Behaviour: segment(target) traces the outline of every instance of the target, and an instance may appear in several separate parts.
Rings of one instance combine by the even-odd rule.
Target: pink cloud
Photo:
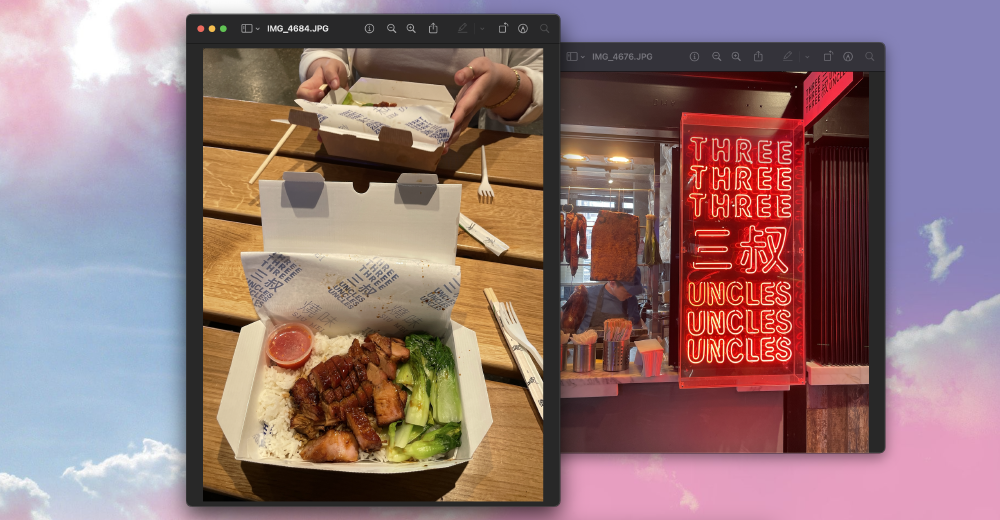
[[[50,496],[44,491],[30,478],[21,478],[5,473],[0,473],[0,517],[9,520],[47,520]]]
[[[887,358],[896,372],[888,378],[888,386],[894,398],[891,403],[903,421],[919,419],[940,421],[951,426],[962,435],[995,431],[1000,421],[1000,410],[996,404],[1000,396],[1000,351],[997,347],[1000,336],[1000,295],[974,304],[970,309],[952,311],[938,324],[911,327],[898,333],[887,341]]]

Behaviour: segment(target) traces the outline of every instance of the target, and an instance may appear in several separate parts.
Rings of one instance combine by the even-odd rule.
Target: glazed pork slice
[[[378,362],[378,366],[388,379],[393,380],[396,378],[397,366],[396,362],[391,360],[389,356],[378,350],[377,354]]]
[[[369,452],[375,452],[382,448],[382,443],[381,439],[376,432],[362,409],[357,407],[345,408],[345,415],[348,423],[362,451]]]
[[[335,366],[328,361],[319,364],[313,368],[309,374],[308,379],[321,395],[326,390],[340,385],[340,377]]]
[[[296,412],[291,421],[292,428],[311,439],[315,439],[319,434],[318,428],[325,423],[325,415],[319,404],[319,395],[311,383],[304,378],[298,378],[289,391]]]
[[[374,415],[375,411],[374,404],[374,386],[372,382],[366,379],[363,383],[361,387],[369,397],[368,401],[364,409],[366,413]]]
[[[403,419],[404,415],[403,403],[400,402],[399,389],[392,383],[388,379],[381,369],[373,364],[368,364],[368,379],[374,386],[374,403],[376,420],[379,426],[385,427],[392,423]]]
[[[359,445],[353,434],[349,432],[336,431],[330,430],[320,437],[307,442],[300,452],[301,459],[311,462],[353,462],[359,460]]]
[[[373,333],[368,335],[365,339],[374,343],[378,346],[379,350],[383,352],[387,356],[391,354],[391,338],[382,335],[377,333]]]
[[[403,362],[408,360],[410,355],[409,349],[405,346],[405,342],[401,339],[395,338],[391,338],[391,346],[390,359],[397,362]]]
[[[356,338],[349,349],[349,356],[364,366],[368,363],[372,361],[373,356],[371,355],[372,349],[363,348],[360,342]]]

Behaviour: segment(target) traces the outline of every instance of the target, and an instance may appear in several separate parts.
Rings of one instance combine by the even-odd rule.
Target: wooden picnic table
[[[287,118],[289,107],[205,97],[203,104],[203,297],[204,335],[204,488],[253,500],[380,500],[386,497],[375,492],[374,477],[310,471],[310,478],[301,480],[299,470],[236,461],[215,419],[238,334],[219,327],[248,325],[258,319],[250,298],[239,255],[243,251],[263,251],[258,184],[246,183],[287,129],[287,125],[270,121]],[[500,258],[457,228],[458,264],[462,270],[462,289],[452,312],[452,319],[476,332],[484,373],[523,380],[492,316],[482,290],[491,286],[501,300],[512,301],[529,340],[542,352],[542,137],[467,129],[450,152],[443,157],[437,172],[441,183],[463,185],[461,212],[511,246]],[[542,423],[524,386],[486,381],[495,422],[470,463],[421,475],[421,485],[413,487],[411,478],[391,476],[400,500],[540,501],[542,497]],[[317,171],[328,181],[351,182],[362,192],[366,182],[395,182],[402,169],[328,157],[312,130],[298,126],[261,175],[262,180],[279,180],[284,171]],[[497,196],[494,204],[480,204],[476,193],[480,179],[480,145],[486,145],[490,182]],[[324,491],[337,488],[355,490],[350,496]]]

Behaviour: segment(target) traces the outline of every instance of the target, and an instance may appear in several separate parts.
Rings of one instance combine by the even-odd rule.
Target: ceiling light
[[[607,157],[606,159],[608,162],[620,164],[631,163],[632,159],[624,157],[618,156],[614,156],[612,157]]]
[[[561,158],[568,160],[585,161],[589,161],[589,157],[584,155],[574,154],[564,154]]]

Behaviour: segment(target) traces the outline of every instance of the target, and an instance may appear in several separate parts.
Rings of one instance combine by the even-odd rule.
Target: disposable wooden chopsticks
[[[617,342],[628,341],[630,337],[632,329],[632,323],[629,319],[621,318],[615,318],[606,320],[605,319],[604,330],[605,342]]]
[[[253,184],[257,179],[285,142],[295,129],[297,125],[290,124],[288,129],[279,141],[248,182],[248,184]]]
[[[253,184],[286,141],[298,125],[290,124],[288,129],[270,153],[266,158],[252,177],[248,182],[248,184]],[[325,93],[327,90],[327,85],[323,84],[319,89]]]

